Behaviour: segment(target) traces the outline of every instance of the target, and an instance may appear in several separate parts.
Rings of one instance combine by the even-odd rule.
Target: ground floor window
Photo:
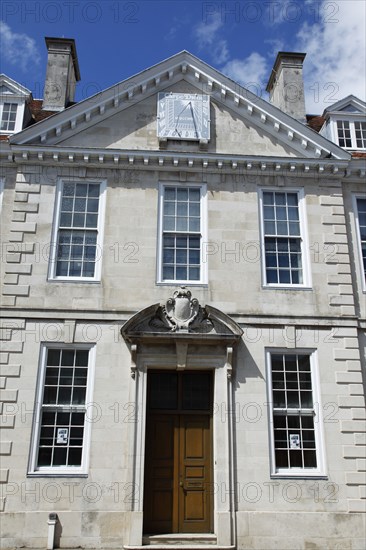
[[[293,353],[272,351],[268,353],[268,387],[270,410],[270,425],[272,468],[272,474],[279,474],[290,475],[295,474],[304,475],[322,472],[321,435],[319,396],[317,394],[317,387],[314,355],[309,353]]]
[[[87,407],[90,400],[91,372],[93,350],[89,347],[52,347],[44,346],[42,350],[36,415],[34,428],[33,445],[31,460],[31,472],[48,472],[57,473],[68,472],[83,472],[86,467],[87,458],[86,454],[89,426],[87,415]]]

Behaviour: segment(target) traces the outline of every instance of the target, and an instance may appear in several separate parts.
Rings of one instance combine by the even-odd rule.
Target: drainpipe
[[[52,550],[54,549],[54,545],[55,535],[56,524],[58,520],[58,517],[56,513],[50,513],[49,516],[47,523],[48,523],[48,531],[47,546],[47,550]]]

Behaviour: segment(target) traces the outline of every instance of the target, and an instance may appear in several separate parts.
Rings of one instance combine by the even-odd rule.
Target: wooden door
[[[149,373],[146,433],[144,499],[144,530],[145,534],[172,533],[211,533],[212,521],[211,497],[212,439],[211,426],[212,420],[211,373],[171,372],[153,372]]]

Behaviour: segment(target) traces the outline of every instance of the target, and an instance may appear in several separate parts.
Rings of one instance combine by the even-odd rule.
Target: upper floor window
[[[102,225],[105,184],[93,182],[76,182],[62,181],[59,186],[58,190],[53,245],[53,253],[50,266],[50,278],[57,279],[80,280],[92,281],[100,279],[101,268],[102,234]]]
[[[263,190],[261,196],[262,230],[262,239],[264,284],[271,286],[304,286],[309,285],[305,241],[303,206],[304,199],[300,191],[285,191]]]
[[[359,247],[361,262],[361,270],[363,277],[363,288],[366,292],[366,198],[361,197],[357,196],[359,197],[355,197],[356,211],[356,226],[358,235]]]
[[[3,105],[1,119],[1,131],[7,131],[14,132],[15,127],[17,112],[18,105],[15,103],[11,103],[5,102]]]
[[[205,186],[163,185],[160,189],[159,251],[158,270],[158,282],[181,282],[202,283],[206,282],[206,265],[201,260],[205,229],[205,208],[206,190]]]
[[[322,475],[323,467],[322,445],[319,398],[317,391],[316,375],[313,354],[305,353],[280,353],[276,352],[269,352],[267,357],[268,377],[269,411],[271,450],[271,463],[272,475]]]
[[[86,473],[87,467],[87,446],[89,438],[90,424],[87,417],[87,408],[90,401],[93,360],[93,348],[79,345],[75,347],[69,346],[46,346],[42,348],[41,357],[41,371],[37,399],[37,407],[35,411],[33,441],[30,460],[30,473],[51,473],[55,475],[59,474]]]
[[[338,143],[340,147],[352,149],[366,149],[366,121],[341,120],[337,120],[337,129]]]

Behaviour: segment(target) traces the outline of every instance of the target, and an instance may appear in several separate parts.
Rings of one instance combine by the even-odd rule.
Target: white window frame
[[[343,113],[338,115],[334,115],[334,119],[332,125],[334,142],[341,147],[346,150],[365,151],[366,147],[358,147],[357,144],[355,128],[355,122],[366,122],[366,116],[360,116],[359,113],[355,114],[354,116],[350,116],[350,113]],[[343,122],[348,122],[350,126],[351,142],[351,147],[344,147],[339,144],[338,130],[337,123],[342,121]]]
[[[28,476],[37,477],[46,476],[59,477],[71,476],[78,477],[86,477],[88,473],[89,463],[91,431],[92,420],[90,411],[88,417],[88,409],[91,410],[94,385],[94,377],[96,350],[96,344],[73,344],[51,343],[42,343],[41,345],[37,384],[31,442],[28,470]],[[85,402],[85,406],[82,408],[85,413],[82,458],[81,466],[77,467],[54,466],[50,467],[37,467],[37,463],[41,425],[41,420],[44,386],[46,371],[46,358],[48,349],[81,350],[89,350],[88,363],[88,371]],[[70,410],[71,406],[64,409]]]
[[[48,275],[48,281],[71,282],[86,283],[101,282],[104,231],[105,209],[107,181],[105,180],[84,179],[80,180],[76,178],[63,178],[57,181],[53,226],[50,250],[50,257]],[[56,276],[57,260],[57,248],[61,206],[63,183],[69,183],[96,184],[100,185],[99,204],[97,235],[97,247],[95,267],[95,272],[93,277],[75,276]]]
[[[308,234],[306,208],[306,204],[304,192],[303,188],[290,188],[284,187],[282,188],[264,187],[259,189],[259,211],[260,227],[261,249],[262,284],[263,288],[287,289],[304,290],[312,288],[311,273],[311,268],[309,252]],[[263,204],[263,192],[292,193],[297,193],[298,197],[299,220],[300,226],[300,236],[303,282],[302,284],[280,283],[267,283],[265,251],[265,234],[264,227]],[[278,235],[279,239],[282,236]]]
[[[5,184],[5,178],[0,177],[0,214],[2,210],[2,208],[3,199]]]
[[[191,286],[198,285],[207,285],[208,269],[207,262],[203,261],[203,244],[207,242],[207,184],[187,183],[173,182],[160,182],[159,185],[158,210],[158,234],[157,241],[158,245],[157,256],[157,284],[169,285],[188,284]],[[163,280],[163,225],[164,191],[166,187],[182,188],[193,187],[200,189],[200,208],[201,230],[200,263],[200,280],[180,280],[176,279],[172,280]]]
[[[5,135],[11,135],[21,131],[22,129],[24,116],[25,104],[25,99],[16,97],[15,98],[11,93],[2,95],[0,103],[0,134]],[[4,105],[6,103],[17,104],[17,110],[14,130],[1,130],[1,123],[3,115]]]
[[[269,435],[270,451],[270,472],[271,478],[327,478],[326,467],[325,445],[322,409],[320,394],[320,385],[317,352],[315,349],[304,349],[298,348],[294,349],[282,348],[266,348],[265,352],[266,356],[267,386]],[[312,389],[314,416],[314,425],[315,445],[317,464],[317,468],[276,468],[275,455],[275,447],[273,421],[272,371],[271,357],[272,354],[296,355],[308,355],[310,360],[310,366]]]
[[[360,274],[362,289],[363,293],[366,293],[366,281],[363,263],[362,246],[361,241],[361,237],[359,219],[357,203],[357,199],[362,199],[366,200],[366,194],[354,194],[352,197],[355,224],[357,248],[357,253],[359,260],[358,262]]]

